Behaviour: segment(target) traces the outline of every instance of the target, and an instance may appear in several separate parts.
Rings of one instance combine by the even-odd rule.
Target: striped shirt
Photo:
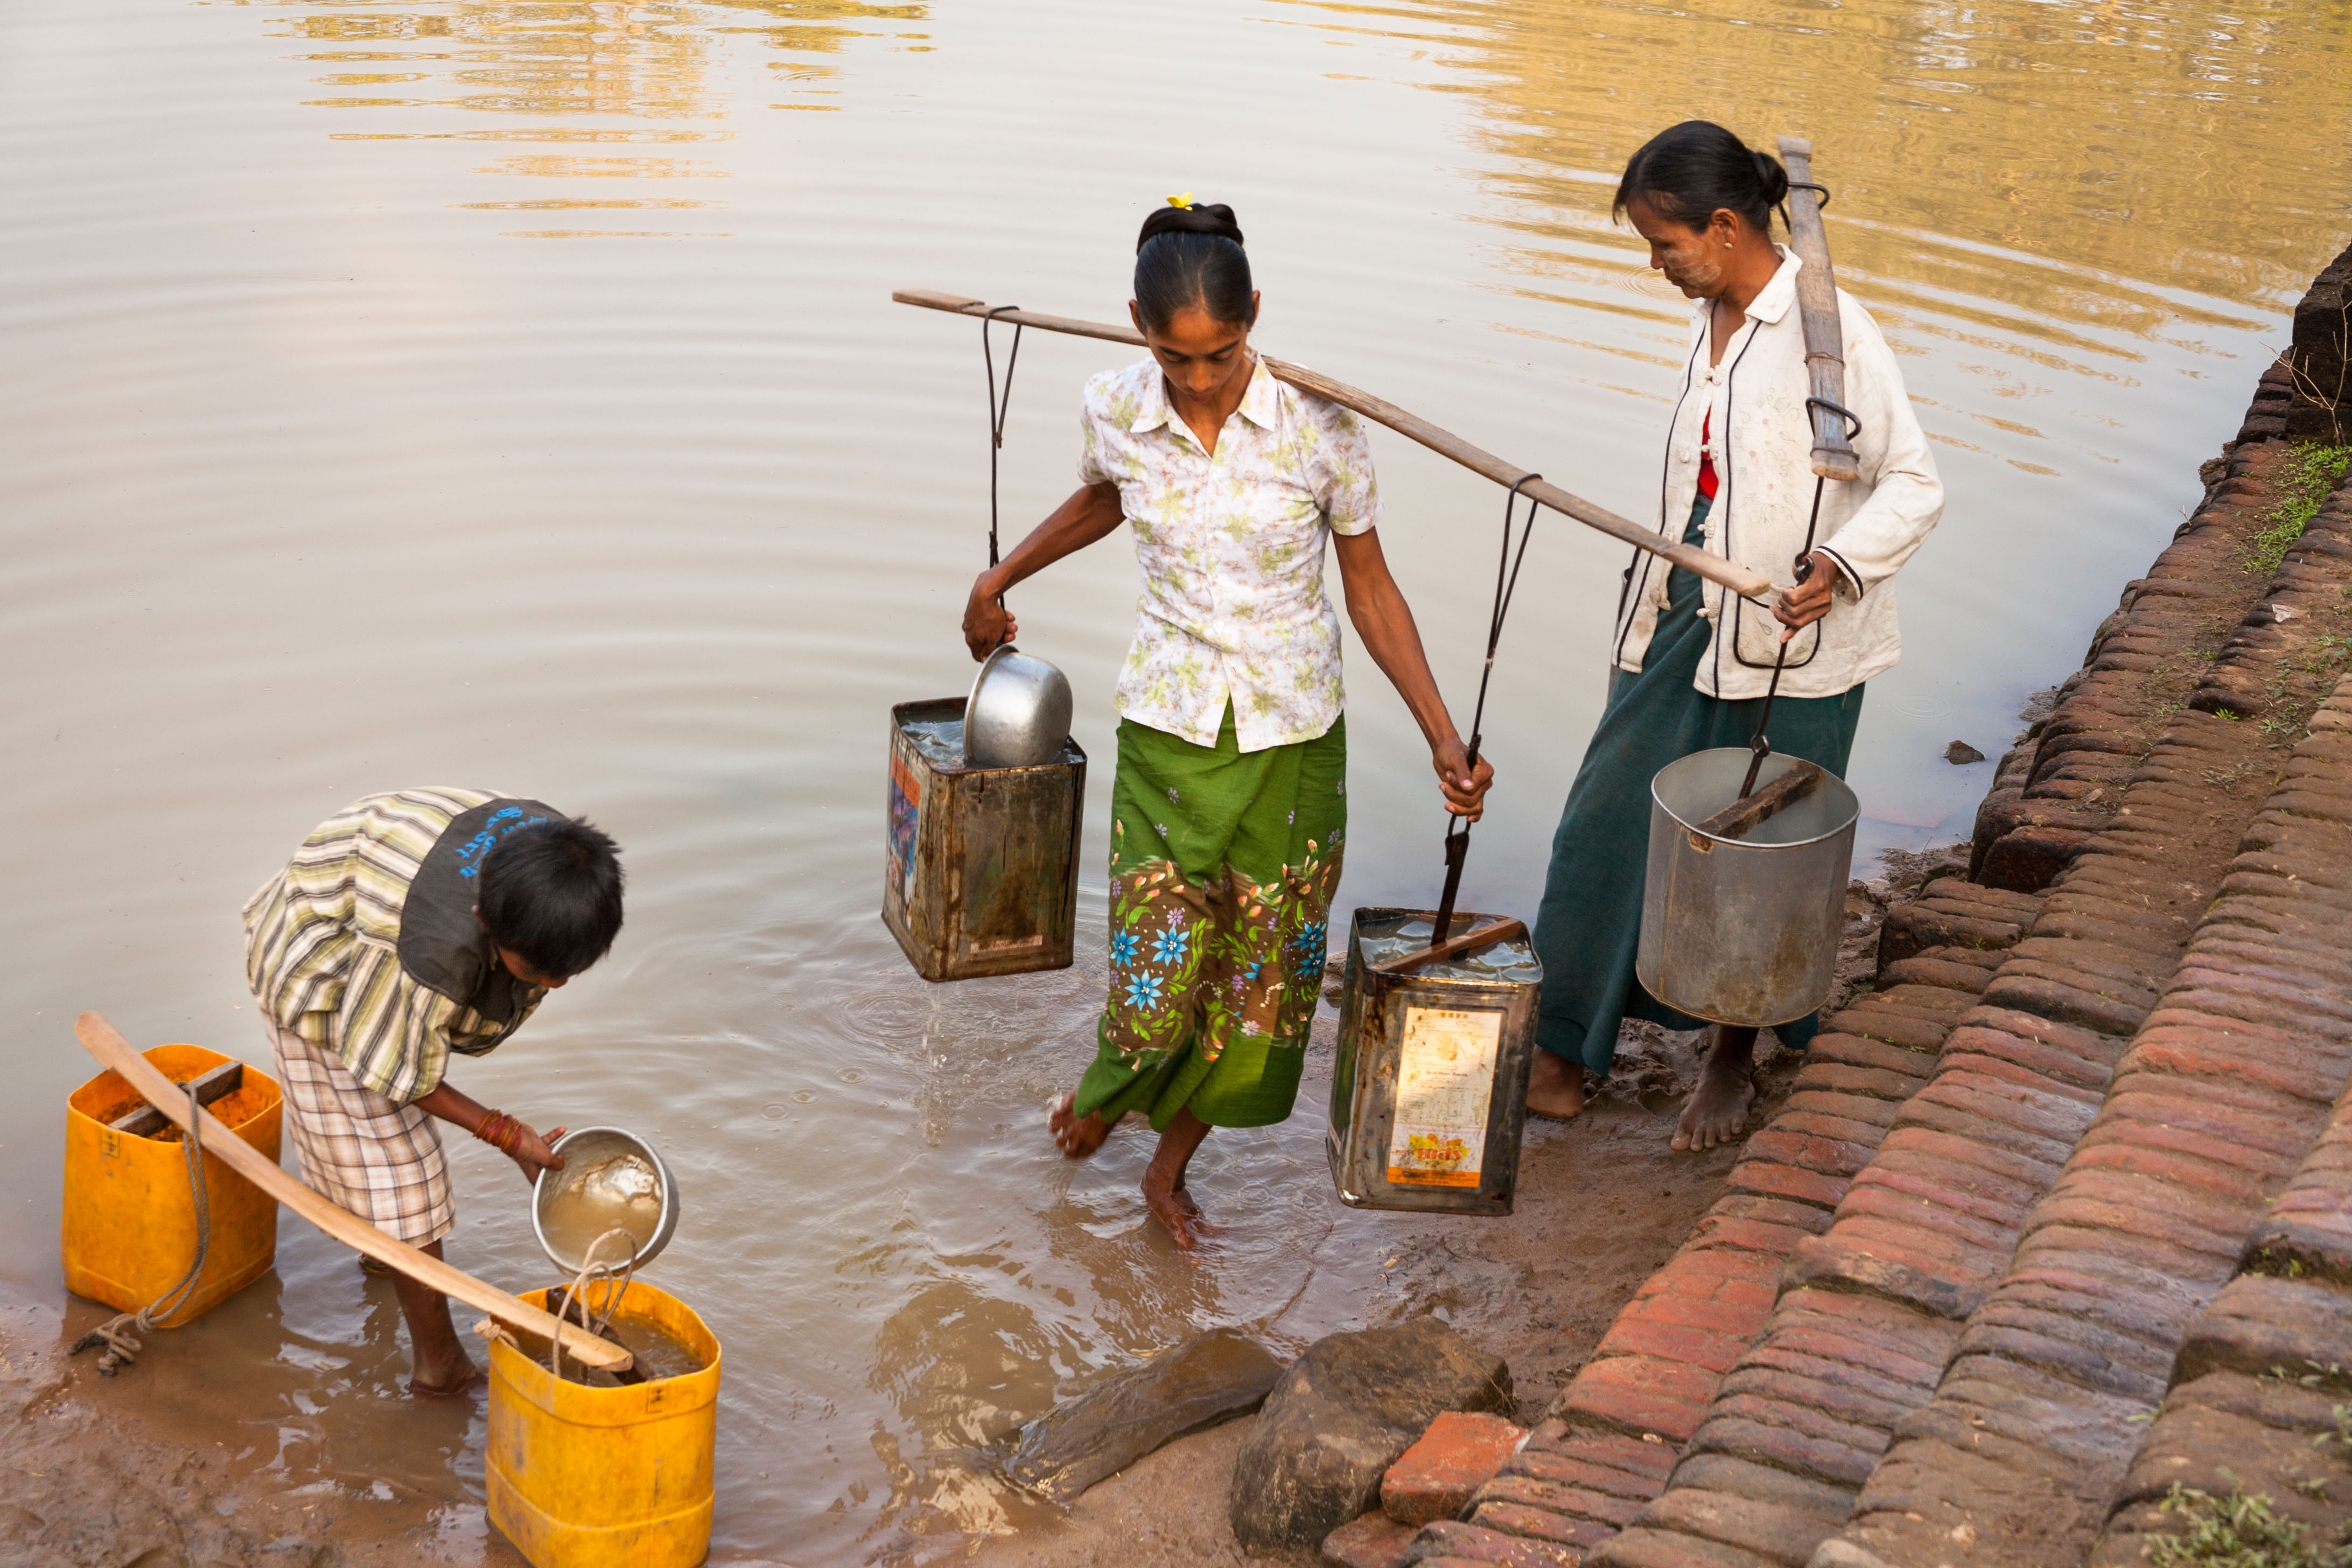
[[[364,797],[313,830],[287,867],[258,889],[244,907],[247,980],[263,1011],[281,1027],[338,1058],[361,1084],[403,1104],[432,1092],[443,1079],[450,1051],[481,1055],[513,1033],[544,996],[545,988],[512,983],[481,938],[478,962],[457,966],[507,984],[462,998],[446,994],[421,981],[402,963],[403,910],[425,859],[461,813],[503,797],[496,792],[428,787]]]

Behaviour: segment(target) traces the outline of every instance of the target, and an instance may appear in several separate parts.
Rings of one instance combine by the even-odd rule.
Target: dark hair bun
[[[1224,204],[1193,204],[1183,207],[1166,204],[1151,212],[1141,226],[1137,244],[1139,254],[1145,244],[1162,234],[1183,233],[1208,235],[1230,240],[1239,247],[1244,241],[1232,208]]]
[[[1621,215],[1638,198],[1661,216],[1693,229],[1704,228],[1717,211],[1738,213],[1759,234],[1769,234],[1773,210],[1783,202],[1790,187],[1785,167],[1770,155],[1748,147],[1726,128],[1713,122],[1694,121],[1675,125],[1654,137],[1630,158],[1612,203],[1612,214]]]

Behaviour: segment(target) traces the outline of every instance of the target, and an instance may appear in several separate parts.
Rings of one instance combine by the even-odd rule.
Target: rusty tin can
[[[1064,968],[1072,964],[1080,837],[1087,758],[1075,741],[1066,742],[1060,758],[1036,766],[987,769],[964,766],[960,732],[967,700],[960,697],[897,704],[893,709],[887,796],[887,831],[883,919],[920,975],[943,981]]]
[[[1369,967],[1365,949],[1412,921],[1432,922],[1434,910],[1373,907],[1357,910],[1352,921],[1331,1099],[1328,1152],[1337,1194],[1348,1206],[1502,1216],[1512,1212],[1540,987],[1540,969],[1530,952],[1505,973],[1464,975],[1455,964],[1390,975]],[[1456,913],[1456,932],[1492,921],[1496,916]]]

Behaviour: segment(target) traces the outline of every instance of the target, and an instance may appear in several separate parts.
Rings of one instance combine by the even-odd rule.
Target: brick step
[[[1474,1499],[1466,1519],[1429,1523],[1410,1543],[1402,1562],[1575,1564],[1661,1495],[1678,1454],[1771,1310],[1778,1279],[1791,1252],[1823,1228],[1907,1100],[1926,1084],[1943,1040],[1977,1003],[1994,973],[1990,949],[1933,946],[1882,971],[1880,986],[1824,1020],[1780,1110],[1749,1138],[1718,1199],[1673,1259],[1643,1283],[1527,1444]],[[1997,911],[2007,929],[1990,938],[2012,943],[2032,924],[2040,898],[1987,891],[1948,878],[1929,886],[1947,909]],[[1790,1479],[1790,1496],[1809,1504],[1826,1494]]]
[[[2286,443],[2263,436],[2279,419],[2263,413],[2266,403],[2284,407],[2293,384],[2283,366],[2264,373],[2247,426],[2206,500],[2144,578],[2126,585],[2118,607],[2097,629],[2083,668],[2061,685],[2053,709],[2002,762],[1978,816],[1969,868],[1970,879],[1990,888],[2028,892],[2045,889],[2116,820],[2124,787],[2182,705],[2221,706],[2221,693],[2266,684],[2252,649],[2237,676],[2219,683],[2210,660],[2269,603],[2263,581],[2242,571],[2248,540],[2274,500],[2273,476],[2291,458]]]
[[[2053,1500],[2088,1460],[2074,1435],[2120,1419],[2118,1382],[2162,1377],[2176,1341],[2109,1258],[2160,1233],[2164,1247],[2227,1259],[2242,1238],[2255,1186],[2217,1175],[2204,1185],[2167,1180],[2176,1166],[2210,1173],[2200,1137],[2245,1160],[2293,1161],[2303,1146],[2292,1126],[2259,1127],[2243,1084],[2197,1085],[2208,1105],[2182,1103],[2184,1076],[2243,1065],[2189,1059],[2213,1042],[2169,1034],[2170,1015],[2200,972],[2181,963],[2197,918],[2239,864],[2230,860],[2258,802],[2202,778],[2261,756],[2266,736],[2212,714],[2178,710],[2114,788],[2115,816],[2068,855],[2039,911],[1992,958],[1998,962],[1937,1048],[1928,1081],[1903,1101],[1867,1163],[1849,1179],[1828,1227],[1790,1249],[1772,1315],[1721,1382],[1665,1490],[1591,1557],[1596,1563],[1804,1563],[1827,1542],[1855,1564],[1883,1549],[1891,1563],[1950,1554],[1958,1527],[1983,1532],[1995,1514],[2020,1539],[2064,1539],[2076,1562],[2105,1513],[2105,1491],[2068,1514]],[[1885,979],[1962,978],[1947,967],[2000,911],[1992,889],[1939,886],[1881,941]],[[2235,514],[2183,535],[2171,563],[2207,561],[2244,531]],[[1788,1476],[1819,1488],[1801,1506],[1772,1494],[1769,1482]],[[2248,452],[2238,466],[2253,472],[2275,456]],[[2236,934],[2212,925],[2208,947]]]
[[[2224,1497],[2236,1492],[2267,1496],[2274,1511],[2307,1526],[2314,1542],[2331,1544],[2352,1521],[2352,1492],[2336,1413],[2352,1393],[2352,1086],[2340,1090],[2318,1138],[2243,1240],[2231,1279],[2188,1321],[2158,1414],[2114,1493],[2091,1563],[2107,1568],[2138,1563],[2154,1536],[2179,1533],[2182,1521],[2162,1509],[2174,1484]],[[2261,930],[2291,931],[2300,925],[2340,945],[2345,887],[2352,884],[2352,805],[2337,791],[2331,805],[2316,805],[2308,784],[2352,781],[2352,680],[2315,720],[2313,738],[2300,744],[2242,858],[2264,862],[2216,904],[2217,917],[2237,901],[2260,901]],[[2304,1095],[2346,1047],[2345,1005],[2352,988],[2340,973],[2288,1002],[2300,1017],[2267,1016],[2257,1038],[2284,1037],[2269,1054],[2290,1058]]]
[[[2290,1380],[2271,1393],[2259,1386],[2270,1365],[2340,1364],[2352,1353],[2352,1289],[2320,1279],[2326,1257],[2352,1258],[2352,1111],[2337,1102],[2352,1068],[2352,973],[2315,964],[2279,983],[2277,949],[2248,933],[2306,928],[2330,947],[2338,942],[2352,871],[2352,790],[2323,801],[2315,784],[2352,780],[2352,678],[2345,679],[2288,760],[2262,811],[2251,820],[2183,958],[2117,1066],[2101,1107],[2041,1198],[2021,1218],[2012,1256],[1950,1336],[1932,1395],[1882,1429],[1889,1436],[1822,1568],[1911,1563],[1950,1550],[1958,1533],[1992,1546],[2003,1563],[2077,1564],[2105,1531],[2099,1562],[2138,1562],[2171,1481],[2230,1491],[2223,1471],[2273,1495],[2337,1462],[2310,1450],[2311,1436],[2334,1422]],[[2141,1426],[2170,1384],[2175,1388],[2155,1431]],[[2325,1500],[2297,1497],[2305,1513],[2328,1513]]]

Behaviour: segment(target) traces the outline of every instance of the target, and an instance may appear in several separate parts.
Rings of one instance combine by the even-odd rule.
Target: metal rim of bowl
[[[637,1251],[634,1265],[640,1269],[660,1254],[674,1235],[681,1208],[680,1193],[675,1175],[654,1146],[641,1136],[622,1128],[600,1125],[570,1130],[551,1148],[558,1154],[584,1139],[603,1133],[625,1141],[651,1163],[659,1179],[663,1210],[652,1237]],[[542,1184],[557,1173],[544,1173],[534,1185],[530,1210],[533,1233],[547,1258],[568,1275],[577,1275],[582,1265],[561,1257],[544,1231],[542,1217]]]
[[[1689,752],[1661,769],[1653,780],[1650,792],[1654,805],[1685,830],[1706,837],[1715,844],[1758,851],[1782,851],[1816,845],[1858,828],[1861,813],[1858,795],[1841,777],[1823,769],[1827,782],[1837,786],[1850,801],[1852,815],[1845,823],[1805,839],[1762,845],[1743,839],[1727,839],[1702,833],[1698,823],[1687,820],[1658,795],[1657,779],[1688,759],[1707,754],[1707,751]],[[1708,751],[1735,751],[1744,757],[1749,754],[1748,747],[1709,748]]]
[[[964,764],[968,767],[986,767],[973,761],[971,749],[976,701],[982,686],[999,660],[1005,656],[1020,654],[1016,645],[1008,641],[994,648],[982,662],[966,699],[963,716]],[[988,770],[1000,772],[1023,767],[1045,767],[1057,765],[1062,752],[1069,743],[1066,736],[1055,756],[1039,763],[1003,765]]]

